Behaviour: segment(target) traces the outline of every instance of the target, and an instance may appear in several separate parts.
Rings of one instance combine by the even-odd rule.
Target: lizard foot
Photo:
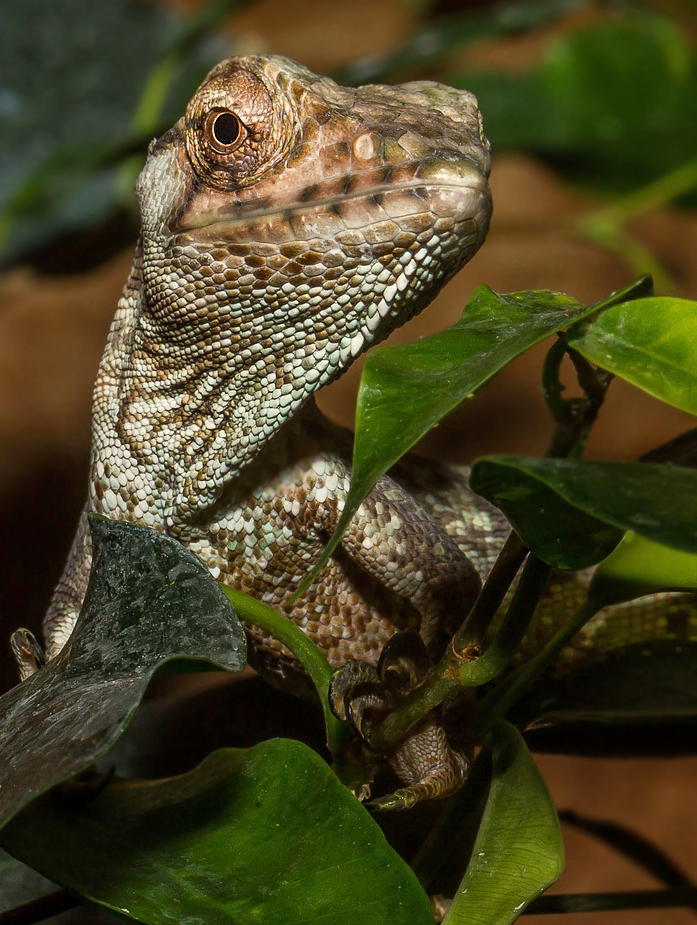
[[[31,631],[21,627],[12,634],[10,644],[18,669],[21,682],[38,671],[46,662],[45,656],[41,646]]]
[[[366,663],[355,661],[348,662],[334,677],[330,690],[332,709],[340,719],[348,720],[361,738],[370,746],[371,729],[397,706],[400,700],[422,682],[432,664],[421,638],[412,630],[395,635],[385,648],[376,668]],[[433,710],[387,753],[386,757],[395,774],[405,786],[388,795],[370,801],[367,805],[376,810],[406,810],[422,800],[446,797],[455,792],[464,782],[468,766],[466,758],[451,748],[444,730],[440,710]]]

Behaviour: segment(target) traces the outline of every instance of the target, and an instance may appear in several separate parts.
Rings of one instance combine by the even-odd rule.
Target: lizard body
[[[318,554],[341,509],[349,478],[350,444],[314,410],[311,394],[343,371],[358,354],[422,308],[483,241],[490,214],[488,149],[472,95],[430,83],[348,90],[285,59],[249,57],[226,61],[210,74],[175,127],[153,145],[138,184],[143,234],[99,371],[94,394],[93,456],[87,509],[164,530],[189,545],[221,579],[278,607],[307,631],[337,668],[350,658],[374,660],[395,629],[423,623],[426,638],[436,633],[454,599],[471,600],[480,585],[476,571],[438,523],[389,478],[383,479],[357,515],[341,550],[302,601],[293,606],[287,599]],[[69,564],[45,622],[49,658],[59,650],[71,631],[89,572],[89,542],[83,522]],[[258,637],[252,650],[280,651],[275,642]],[[266,658],[266,669],[283,673],[285,660]]]
[[[344,371],[358,355],[423,308],[483,243],[490,217],[489,150],[472,95],[426,81],[394,87],[343,88],[284,58],[250,56],[226,60],[209,74],[177,125],[152,145],[137,187],[143,228],[132,270],[111,329],[94,390],[93,445],[87,511],[153,527],[176,537],[201,557],[216,577],[271,604],[306,631],[336,669],[355,659],[375,666],[385,644],[399,629],[414,628],[436,656],[474,599],[508,529],[502,515],[470,493],[461,473],[451,472],[437,489],[417,467],[401,482],[385,475],[361,506],[339,548],[308,592],[294,604],[289,597],[320,553],[343,507],[350,478],[350,436],[320,417],[312,393]],[[45,620],[46,656],[52,658],[67,641],[80,608],[90,568],[89,536],[84,515],[72,551]],[[432,722],[393,763],[408,786],[440,774],[435,792],[445,793],[460,781],[462,768]],[[249,628],[253,664],[286,685],[298,683],[297,665],[277,641]],[[564,590],[568,608],[582,595],[582,579]],[[424,758],[424,744],[441,755]]]

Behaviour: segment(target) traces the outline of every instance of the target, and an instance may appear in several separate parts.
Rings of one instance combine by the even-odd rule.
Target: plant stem
[[[449,696],[457,690],[481,686],[496,678],[512,659],[520,644],[549,576],[550,566],[532,556],[526,565],[505,617],[492,643],[481,656],[478,647],[464,644],[459,631],[451,640],[443,657],[421,686],[406,696],[396,709],[371,733],[371,746],[384,751],[400,740],[413,725],[442,703]]]
[[[649,249],[626,230],[626,225],[647,212],[669,204],[697,187],[697,159],[692,159],[637,190],[617,200],[611,205],[583,216],[574,222],[573,231],[581,237],[599,244],[621,256],[636,273],[649,273],[654,277],[659,290],[669,292],[675,289],[676,285]]]
[[[32,925],[58,915],[81,904],[83,900],[63,890],[58,890],[0,914],[0,925]]]
[[[495,724],[504,718],[512,707],[550,665],[573,637],[595,614],[599,608],[596,602],[586,601],[579,609],[562,627],[538,654],[516,670],[486,695],[480,703],[477,719],[476,740],[481,741]]]
[[[679,888],[693,887],[693,883],[673,861],[660,848],[630,829],[616,823],[580,815],[570,810],[563,810],[558,813],[560,821],[595,837],[645,870],[666,887]]]
[[[569,347],[561,336],[549,351],[543,368],[542,389],[547,405],[556,425],[552,439],[545,455],[549,458],[578,458],[582,455],[591,428],[603,403],[608,388],[614,376],[606,371],[594,367],[577,351]],[[583,390],[583,397],[562,400],[563,386],[559,378],[561,365],[564,355],[568,355],[575,369],[579,384]]]
[[[657,908],[674,908],[681,907],[697,909],[697,887],[660,891],[656,890],[648,891],[616,892],[589,894],[577,894],[545,895],[535,900],[523,911],[522,915],[533,914],[540,915],[551,914]]]
[[[461,653],[467,647],[480,644],[488,629],[527,554],[528,550],[515,531],[511,530],[496,560],[472,609],[457,634],[458,641],[457,648]]]
[[[339,756],[346,736],[347,725],[334,716],[329,704],[328,693],[333,671],[323,654],[304,632],[291,621],[266,604],[228,586],[220,582],[221,587],[242,619],[268,633],[288,648],[293,655],[298,659],[310,677],[319,697],[324,715],[327,745],[333,757]]]

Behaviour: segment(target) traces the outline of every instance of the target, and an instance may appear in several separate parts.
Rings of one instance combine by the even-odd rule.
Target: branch
[[[580,815],[571,810],[561,810],[558,815],[561,821],[602,841],[607,845],[642,868],[654,877],[664,886],[675,888],[688,888],[694,885],[690,879],[662,850],[640,835],[619,824]]]
[[[658,891],[608,892],[609,893],[545,895],[535,900],[523,911],[522,915],[531,914],[541,915],[552,914],[658,908],[676,908],[680,907],[697,909],[697,887]]]
[[[0,925],[32,925],[58,915],[83,903],[82,899],[71,894],[64,890],[58,890],[0,914]]]

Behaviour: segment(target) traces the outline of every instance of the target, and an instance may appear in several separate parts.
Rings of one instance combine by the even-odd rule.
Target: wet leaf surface
[[[685,299],[665,297],[655,297],[631,301],[609,307],[589,324],[583,324],[566,335],[567,342],[594,363],[637,386],[659,399],[689,413],[697,414],[697,302]]]
[[[579,568],[598,562],[616,546],[624,530],[631,530],[650,540],[686,552],[697,553],[697,470],[649,463],[603,462],[530,458],[509,456],[491,456],[478,459],[473,466],[470,479],[472,488],[500,508],[539,557],[559,568]]]
[[[212,753],[194,772],[157,782],[116,782],[76,813],[54,792],[35,802],[4,830],[2,842],[11,852],[52,879],[128,917],[153,925],[168,923],[251,925],[260,922],[281,925],[315,921],[324,925],[433,925],[430,903],[410,869],[388,845],[376,823],[315,753],[300,743],[278,738],[246,750],[228,749]]]
[[[519,732],[510,724],[501,724],[493,730],[489,741],[492,752],[492,781],[486,806],[469,865],[443,925],[506,925],[516,920],[523,908],[559,877],[564,867],[564,848],[558,818],[546,786]]]
[[[0,825],[43,791],[83,770],[107,750],[123,731],[157,668],[172,659],[202,660],[236,672],[245,665],[246,643],[243,629],[222,590],[199,560],[177,542],[150,529],[92,518],[93,567],[83,609],[68,644],[47,666],[0,698]]]

